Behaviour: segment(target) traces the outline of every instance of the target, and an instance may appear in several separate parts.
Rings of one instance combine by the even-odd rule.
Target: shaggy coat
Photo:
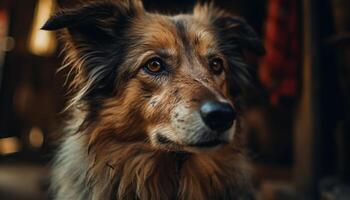
[[[242,50],[246,50],[261,54],[264,50],[254,31],[241,19],[218,9],[211,5],[197,5],[192,13],[170,16],[145,11],[141,2],[137,0],[103,0],[85,3],[79,7],[61,10],[44,25],[44,30],[57,30],[64,45],[65,58],[63,67],[68,69],[71,81],[70,88],[74,95],[67,107],[70,117],[64,130],[64,137],[53,166],[52,187],[54,199],[61,200],[151,199],[155,200],[178,199],[183,200],[226,199],[253,199],[248,167],[240,143],[240,116],[238,99],[249,84],[249,77]],[[203,123],[197,113],[199,105],[207,99],[224,101],[237,109],[238,116],[231,128],[218,136]],[[214,144],[207,141],[219,142]]]

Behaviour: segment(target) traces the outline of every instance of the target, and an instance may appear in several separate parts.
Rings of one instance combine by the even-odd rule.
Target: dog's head
[[[62,10],[48,21],[42,29],[49,30],[61,29],[61,35],[66,48],[66,65],[70,66],[75,75],[71,85],[76,94],[72,101],[71,106],[79,107],[81,104],[88,112],[85,121],[95,126],[91,131],[91,142],[113,137],[120,142],[131,142],[140,141],[151,144],[154,148],[181,151],[191,151],[218,146],[229,143],[234,137],[238,114],[235,98],[243,92],[245,85],[249,84],[247,68],[243,56],[243,51],[247,50],[260,54],[264,52],[261,42],[250,26],[240,18],[226,13],[210,5],[197,5],[191,14],[185,14],[170,16],[146,12],[139,0],[105,0],[88,3],[78,8]]]

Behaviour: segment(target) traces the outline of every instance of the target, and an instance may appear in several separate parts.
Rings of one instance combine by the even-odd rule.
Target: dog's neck
[[[251,190],[249,177],[246,175],[247,166],[241,153],[228,145],[214,152],[203,154],[191,154],[183,152],[167,152],[157,151],[149,148],[143,144],[122,144],[118,145],[114,144],[110,150],[105,143],[104,148],[100,147],[96,154],[94,161],[91,161],[88,176],[88,183],[91,187],[92,191],[93,199],[202,199],[251,199]]]

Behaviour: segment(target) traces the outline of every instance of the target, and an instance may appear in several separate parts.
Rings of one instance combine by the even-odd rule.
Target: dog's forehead
[[[190,48],[200,55],[210,54],[213,50],[217,49],[218,44],[215,38],[214,30],[210,25],[197,19],[192,15],[182,15],[168,16],[156,14],[149,14],[148,16],[137,20],[134,24],[134,33],[137,38],[141,38],[138,41],[141,45],[156,49],[166,49],[171,52],[175,53],[186,48]]]

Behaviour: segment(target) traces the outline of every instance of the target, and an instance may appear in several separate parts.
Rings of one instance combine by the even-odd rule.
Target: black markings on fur
[[[197,103],[201,102],[200,101],[199,99],[193,98],[192,97],[191,101]]]
[[[213,176],[215,175],[210,175],[209,179],[209,183],[212,187],[213,185]]]
[[[196,79],[194,79],[192,80],[198,84],[200,84],[200,81]]]
[[[179,151],[177,152],[172,152],[173,155],[175,159],[176,165],[176,169],[175,171],[177,175],[180,175],[180,172],[183,165],[188,159],[190,155],[188,152],[185,152]]]
[[[199,37],[195,37],[194,41],[194,45],[197,46],[198,46],[200,42]]]
[[[147,99],[152,97],[152,90],[146,87],[141,87],[142,92],[143,90],[143,95],[142,96]]]
[[[115,169],[111,164],[107,163],[106,162],[106,166],[112,169],[113,171]]]
[[[173,95],[177,97],[179,93],[179,89],[177,88],[175,88],[174,92],[173,90]]]
[[[245,59],[243,54],[243,50],[248,50],[260,55],[264,54],[264,48],[262,43],[252,28],[242,19],[238,17],[231,16],[217,18],[214,23],[214,27],[216,28],[217,36],[219,42],[219,46],[222,52],[226,56],[229,66],[229,70],[227,75],[228,89],[232,97],[242,96],[246,95],[246,93],[254,88],[251,77],[248,64],[246,64]]]
[[[175,101],[174,102],[175,104],[180,102],[182,99],[180,96],[176,96],[178,97],[175,97]]]
[[[247,24],[246,21],[241,18],[233,16],[228,16],[226,17],[220,17],[214,21],[214,25],[217,29],[219,33],[219,38],[227,43],[236,43],[235,46],[239,45],[243,49],[249,50],[258,55],[262,55],[265,53],[265,49],[261,41],[258,36],[255,32],[252,27]]]
[[[148,99],[152,97],[152,94],[145,94],[144,93],[143,98]]]
[[[177,87],[173,92],[173,96],[175,97],[174,104],[175,104],[181,101],[182,99],[182,98],[179,94],[179,90]]]
[[[192,53],[191,42],[188,37],[187,28],[186,22],[181,20],[175,20],[174,23],[177,29],[178,34],[181,40],[185,50],[184,55],[191,55]],[[191,59],[188,60],[191,62]]]
[[[156,100],[152,100],[150,103],[151,106],[154,107],[155,107],[158,101]]]
[[[205,83],[209,83],[209,79],[207,78],[203,78],[202,82],[203,81]]]

